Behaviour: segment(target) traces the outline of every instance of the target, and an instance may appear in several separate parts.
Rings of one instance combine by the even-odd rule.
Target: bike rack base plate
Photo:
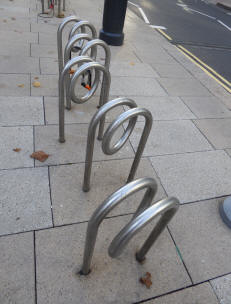
[[[219,208],[220,215],[225,224],[230,228],[231,228],[231,197],[226,198],[220,205]]]

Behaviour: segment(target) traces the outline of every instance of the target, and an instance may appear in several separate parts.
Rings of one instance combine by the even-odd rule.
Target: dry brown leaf
[[[11,20],[16,20],[16,18],[15,17],[11,17]]]
[[[140,282],[145,285],[149,290],[152,284],[151,278],[151,274],[152,273],[146,272],[145,276],[140,278]]]
[[[41,162],[44,162],[49,156],[49,154],[47,154],[43,151],[37,151],[33,153],[30,155],[30,157],[35,159]]]
[[[21,148],[14,148],[13,151],[16,152],[20,152],[21,150]]]
[[[64,18],[66,16],[62,13],[58,15],[58,18]]]
[[[35,80],[38,80],[40,78],[38,77],[34,77]]]
[[[74,69],[70,69],[69,72],[70,76],[71,75],[75,73],[75,70]]]
[[[134,62],[130,62],[130,65],[133,66],[136,64]]]
[[[24,84],[19,84],[18,87],[23,88],[24,86]]]
[[[40,82],[39,81],[35,81],[32,83],[33,87],[36,87],[37,88],[41,86]]]

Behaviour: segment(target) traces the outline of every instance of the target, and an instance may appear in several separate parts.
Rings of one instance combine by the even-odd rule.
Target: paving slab
[[[0,56],[0,73],[10,73],[14,74],[17,73],[22,74],[35,73],[39,73],[39,59],[37,58],[27,57],[15,56],[11,56],[3,55],[5,56]]]
[[[154,300],[148,301],[145,303],[150,304],[174,304],[178,303],[187,304],[209,304],[207,303],[214,304],[219,304],[219,303],[209,283],[206,283],[188,288],[185,289],[180,291],[169,294],[170,295],[163,296]]]
[[[211,150],[213,149],[207,140],[198,130],[191,121],[187,120],[175,120],[173,121],[154,121],[144,152],[144,156],[150,156],[159,155],[180,153]],[[133,147],[136,150],[138,146],[139,142],[144,126],[144,122],[137,122],[136,127],[131,135],[131,139],[130,140]]]
[[[231,157],[231,149],[226,149],[226,151]]]
[[[97,110],[97,106],[99,102],[99,96],[93,96],[90,100],[83,104],[78,104],[72,103],[72,107],[71,111],[65,111],[65,122],[68,123],[89,123]],[[45,104],[45,110],[46,124],[58,124],[58,98],[56,97],[46,97],[44,98]],[[114,109],[107,114],[106,119],[107,122],[111,122],[123,112],[123,107],[118,107]],[[110,97],[109,100],[113,100],[113,97]]]
[[[55,225],[60,225],[64,224],[81,222],[89,220],[95,209],[112,193],[121,187],[125,184],[132,164],[132,159],[125,159],[123,160],[118,160],[99,162],[94,162],[93,165],[91,179],[91,190],[87,193],[82,191],[82,187],[84,172],[84,164],[57,166],[50,168],[51,188],[54,219]],[[135,178],[146,177],[146,176],[155,178],[158,184],[158,192],[155,197],[154,201],[164,198],[165,194],[163,189],[148,159],[142,159]],[[134,212],[141,201],[144,192],[131,196],[125,202],[111,213],[111,215],[126,214]]]
[[[44,125],[44,120],[43,99],[40,97],[18,97],[4,96],[0,96],[0,126],[7,126],[30,125]]]
[[[111,95],[129,96],[167,96],[167,94],[164,90],[159,84],[155,78],[146,78],[144,83],[144,78],[142,77],[112,77],[111,89],[110,90]]]
[[[6,41],[2,41],[0,47],[0,55],[3,56],[1,55],[11,56],[15,56],[15,45],[13,42],[9,43]],[[20,56],[30,56],[30,44],[26,43],[17,43],[17,55]]]
[[[158,77],[158,75],[150,65],[145,63],[134,62],[130,61],[132,62],[117,63],[113,62],[112,63],[110,66],[110,70],[112,77],[118,76],[137,77],[137,76],[146,78],[147,77],[152,77],[150,78],[157,77]],[[143,79],[144,83],[146,80],[147,79]]]
[[[53,34],[57,34],[57,31],[58,25],[54,24],[44,23],[31,23],[31,32],[46,32],[44,33],[48,32]]]
[[[171,56],[161,47],[155,47],[155,49],[153,49],[153,43],[149,43],[149,48],[147,44],[144,45],[141,41],[138,47],[138,45],[137,44],[135,51],[135,53],[139,59],[143,62],[152,64],[157,63],[175,63],[175,59]]]
[[[153,120],[184,120],[196,118],[196,117],[189,109],[179,97],[168,97],[170,96],[163,97],[159,97],[135,96],[130,98],[134,99],[138,106],[143,107],[151,111],[153,118]]]
[[[124,45],[120,47],[112,46],[110,46],[111,54],[111,61],[118,62],[141,62],[139,58],[137,56],[134,51],[134,48],[130,43],[126,42],[128,43],[124,43]]]
[[[157,78],[160,83],[171,96],[191,96],[195,97],[200,96],[211,96],[211,94],[198,80],[190,78],[190,79],[185,80],[177,78]]]
[[[58,125],[40,126],[35,126],[35,150],[37,151],[41,150],[45,152],[50,155],[48,159],[43,163],[37,162],[36,160],[36,165],[40,166],[43,165],[54,165],[61,164],[76,163],[85,161],[86,145],[87,140],[88,124],[67,124],[65,127],[65,133],[66,143],[59,143],[58,138]],[[133,157],[134,153],[131,146],[129,142],[119,151],[113,155],[105,155],[102,151],[101,142],[97,140],[95,142],[95,147],[94,160],[98,160],[117,159]],[[120,129],[115,136],[115,140],[122,135],[122,129]],[[105,127],[108,125],[107,123]]]
[[[27,21],[20,20],[15,20],[6,15],[4,16],[0,16],[0,26],[2,31],[19,31],[30,32],[30,23]]]
[[[221,304],[227,304],[231,303],[231,274],[224,276],[210,281],[213,288]]]
[[[53,31],[51,32],[50,33],[48,29],[47,32],[39,32],[39,44],[52,45],[58,46],[57,45],[57,33],[56,35]],[[56,33],[57,31],[57,26],[56,28]]]
[[[33,151],[33,127],[0,127],[1,132],[0,143],[0,169],[5,169],[25,167],[33,167],[34,163],[30,156]],[[12,150],[16,148],[22,149],[18,153]]]
[[[52,226],[51,210],[49,189],[48,174],[47,168],[26,168],[28,169],[6,170],[0,171],[0,185],[1,202],[0,225],[0,235],[9,234],[26,231],[50,227]]]
[[[185,103],[198,118],[222,118],[231,117],[231,111],[221,102],[220,102],[218,98],[212,97],[182,97],[182,98]]]
[[[181,206],[178,212],[169,225],[170,230],[175,242],[178,247],[184,261],[194,283],[198,283],[212,278],[226,274],[227,272],[231,272],[231,262],[229,256],[231,243],[230,234],[230,230],[223,222],[218,211],[219,204],[224,199],[215,199],[213,200],[203,201],[196,203]]]
[[[1,250],[0,261],[1,269],[0,278],[1,282],[0,287],[0,302],[6,304],[16,303],[19,304],[35,304],[35,293],[34,270],[34,256],[33,233],[25,233],[23,234],[13,235],[0,238],[0,252]]]
[[[16,31],[8,31],[0,30],[0,41],[5,41],[13,43],[38,43],[38,34],[29,32],[20,31],[14,32]]]
[[[0,95],[3,96],[29,96],[30,94],[30,76],[25,74],[0,74]]]
[[[58,57],[57,52],[57,46],[53,45],[45,45],[35,44],[31,44],[31,56],[34,57],[43,57],[56,58]]]
[[[137,238],[133,239],[122,255],[116,259],[112,259],[108,256],[107,251],[109,244],[116,231],[119,231],[131,218],[126,216],[105,220],[102,224],[97,241],[92,264],[92,272],[86,277],[76,274],[81,268],[86,227],[86,223],[41,231],[36,233],[37,264],[37,272],[38,304],[46,303],[48,304],[55,303],[59,304],[64,303],[72,304],[76,303],[76,298],[81,304],[106,303],[118,303],[118,299],[123,299],[123,303],[131,303],[176,289],[184,287],[190,284],[188,277],[177,253],[174,245],[167,231],[162,234],[147,256],[146,264],[141,265],[136,262],[134,256],[135,252],[140,244],[140,239],[145,237],[148,230],[143,230]],[[139,278],[144,275],[148,270],[152,275],[152,287],[148,289],[139,283]]]
[[[173,155],[163,156],[151,158],[152,163],[168,195],[175,195],[180,201],[182,203],[197,201],[231,194],[231,158],[223,151],[210,151],[206,152],[201,152]]]
[[[41,57],[40,60],[41,74],[53,74],[58,75],[58,59],[54,58],[49,58]]]
[[[178,63],[170,63],[166,64],[162,63],[162,64],[155,63],[150,65],[152,65],[152,66],[159,75],[160,77],[181,78],[189,78],[193,77],[192,74],[191,74]]]
[[[34,74],[32,75],[31,76],[31,96],[58,96],[58,76],[56,75],[44,75]],[[33,83],[35,82],[35,81],[40,83],[40,87],[34,87]]]
[[[231,148],[231,118],[223,118],[219,119],[204,119],[196,120],[194,121],[197,126],[213,145],[216,149],[218,149]]]

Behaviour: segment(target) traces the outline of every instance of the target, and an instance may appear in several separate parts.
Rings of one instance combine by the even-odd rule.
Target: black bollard
[[[100,35],[99,38],[103,40],[108,44],[110,45],[119,46],[123,44],[124,36],[123,29],[126,12],[128,0],[105,0],[104,5],[103,23],[103,27],[100,31]]]

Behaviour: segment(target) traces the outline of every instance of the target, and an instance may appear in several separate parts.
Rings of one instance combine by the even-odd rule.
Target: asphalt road
[[[180,44],[212,68],[226,79],[231,82],[231,11],[222,9],[212,4],[208,4],[200,0],[131,0],[131,2],[142,8],[150,23],[152,25],[164,26],[166,28],[165,33],[169,35],[172,39],[171,43],[176,44]],[[142,18],[142,16],[138,8],[130,3],[129,8]]]

